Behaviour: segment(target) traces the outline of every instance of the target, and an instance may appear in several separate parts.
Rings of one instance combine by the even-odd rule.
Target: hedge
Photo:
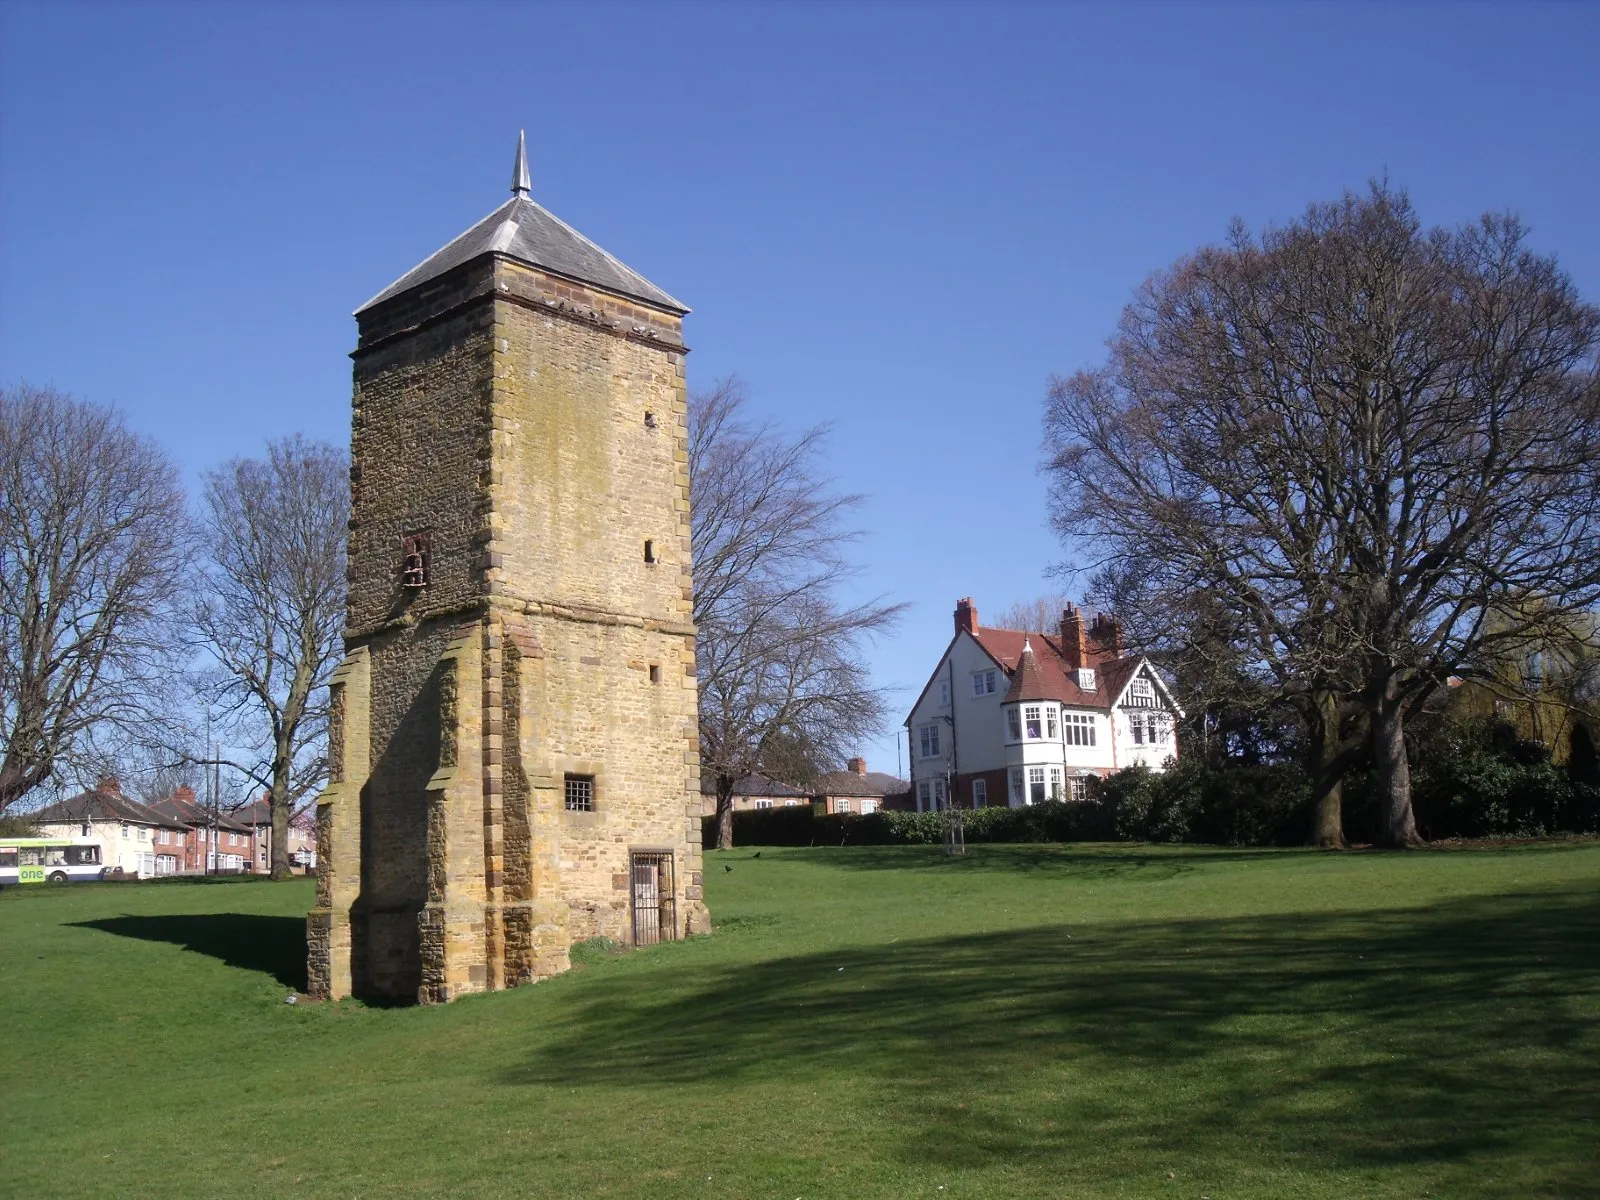
[[[1181,842],[1241,846],[1297,845],[1304,842],[1309,829],[1311,789],[1303,770],[1292,764],[1216,767],[1187,761],[1160,773],[1136,767],[1095,782],[1089,800],[1048,802],[1021,808],[986,808],[964,811],[964,838],[970,843],[1105,841]],[[1414,767],[1413,800],[1419,828],[1427,838],[1540,836],[1558,832],[1600,833],[1600,789],[1522,747],[1514,754],[1486,749],[1443,753],[1425,746]],[[944,814],[890,811],[861,815],[817,813],[810,805],[734,812],[734,845],[772,846],[941,844],[945,828]],[[1346,780],[1344,808],[1346,837],[1355,842],[1371,841],[1376,834],[1376,804],[1369,773],[1356,773]],[[703,846],[715,847],[716,818],[704,818]]]

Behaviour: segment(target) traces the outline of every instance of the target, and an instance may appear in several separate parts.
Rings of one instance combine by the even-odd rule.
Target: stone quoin
[[[523,146],[519,140],[510,201],[359,308],[354,371],[346,656],[331,684],[330,782],[318,801],[318,896],[308,920],[308,977],[312,995],[431,1002],[522,984],[566,970],[572,942],[601,935],[629,944],[708,930],[702,894],[683,305],[533,202]]]

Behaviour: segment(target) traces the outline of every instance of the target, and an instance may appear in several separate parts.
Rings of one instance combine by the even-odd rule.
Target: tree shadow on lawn
[[[216,958],[230,966],[265,973],[287,988],[303,993],[307,984],[305,925],[303,918],[233,913],[130,916],[126,915],[72,923],[73,927],[91,928],[123,937],[174,944],[193,952]]]
[[[818,848],[823,852],[808,861],[838,869],[864,871],[921,869],[960,873],[1001,872],[1012,876],[1020,872],[1047,872],[1068,879],[1106,879],[1136,876],[1151,881],[1172,877],[1215,864],[1270,861],[1288,857],[1307,858],[1309,852],[1303,849],[1242,849],[1193,846],[1139,847],[1126,843],[972,843],[960,856],[947,856],[940,846],[867,846]],[[723,860],[707,858],[707,864]]]
[[[716,1082],[806,1086],[828,1076],[879,1084],[885,1111],[897,1112],[906,1160],[955,1166],[1013,1165],[1049,1170],[1066,1162],[1110,1178],[1152,1162],[1221,1159],[1227,1170],[1373,1168],[1425,1164],[1471,1171],[1507,1155],[1510,1194],[1593,1179],[1591,1136],[1600,1086],[1600,891],[1580,888],[1466,899],[1422,909],[1157,922],[1027,929],[705,968],[693,979],[652,978],[648,989],[603,988],[562,1016],[550,1041],[502,1081],[573,1086]]]

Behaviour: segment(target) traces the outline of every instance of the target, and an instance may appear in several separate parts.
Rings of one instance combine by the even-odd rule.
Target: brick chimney
[[[955,631],[959,633],[963,631],[972,634],[978,627],[978,613],[971,597],[959,599],[954,614]]]
[[[95,790],[101,793],[116,796],[121,796],[120,781],[116,776],[107,776],[101,777],[96,786]]]
[[[1084,624],[1081,611],[1076,606],[1069,604],[1063,611],[1060,627],[1060,637],[1063,655],[1069,668],[1075,670],[1089,665]]]
[[[858,776],[865,776],[867,769],[865,759],[861,757],[854,757],[848,760],[847,765],[848,771]]]
[[[173,794],[173,799],[182,803],[193,804],[196,800],[196,794],[194,788],[186,785],[175,787]]]
[[[1124,647],[1120,623],[1114,614],[1104,613],[1097,613],[1090,629],[1090,637],[1102,657],[1107,659],[1121,657]]]

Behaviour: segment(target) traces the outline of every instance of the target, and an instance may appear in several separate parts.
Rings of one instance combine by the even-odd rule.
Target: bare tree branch
[[[76,755],[92,753],[94,735],[133,730],[160,719],[162,690],[173,675],[172,611],[184,579],[187,546],[183,494],[176,469],[158,445],[129,431],[114,412],[27,384],[0,391],[0,714],[5,752],[0,761],[0,811],[49,780]]]
[[[852,607],[840,604],[836,589],[855,573],[845,551],[859,535],[842,524],[861,497],[836,493],[820,469],[827,429],[819,426],[791,438],[769,424],[751,424],[743,417],[744,393],[737,381],[729,380],[690,400],[690,464],[702,771],[716,779],[719,848],[732,846],[732,786],[743,776],[782,764],[787,773],[801,772],[794,760],[797,748],[832,767],[885,725],[886,696],[872,685],[862,654],[865,642],[891,628],[905,607],[875,599]]]
[[[192,625],[214,664],[199,680],[207,702],[218,706],[233,741],[257,751],[256,759],[218,759],[267,791],[273,828],[272,877],[288,877],[287,827],[295,802],[319,784],[326,773],[327,679],[339,661],[345,605],[345,541],[349,506],[348,460],[342,449],[296,437],[269,443],[266,459],[236,459],[207,474],[201,523],[209,593],[192,608]]]

